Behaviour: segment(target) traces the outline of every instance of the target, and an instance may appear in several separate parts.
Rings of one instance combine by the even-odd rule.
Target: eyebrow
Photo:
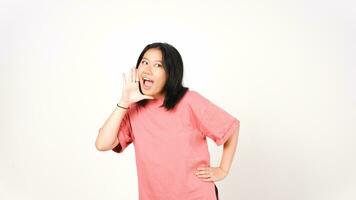
[[[144,57],[142,58],[148,60],[150,60],[148,58]],[[162,62],[161,60],[153,60],[155,61]]]

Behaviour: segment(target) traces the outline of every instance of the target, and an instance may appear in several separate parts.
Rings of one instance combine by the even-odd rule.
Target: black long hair
[[[139,57],[137,61],[136,68],[137,69],[146,51],[152,48],[156,48],[160,50],[162,54],[163,60],[163,66],[167,76],[167,80],[162,90],[165,91],[165,96],[163,104],[159,107],[165,107],[166,111],[173,110],[175,106],[181,99],[185,94],[189,88],[182,85],[183,73],[183,61],[181,56],[177,49],[171,45],[167,43],[155,42],[156,43],[149,44],[144,48]],[[148,103],[148,99],[144,99],[136,103],[140,106],[144,106]],[[143,94],[140,84],[139,88],[141,93]]]

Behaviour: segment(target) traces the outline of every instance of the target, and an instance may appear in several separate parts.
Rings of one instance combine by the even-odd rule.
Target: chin
[[[152,96],[155,94],[153,92],[149,91],[142,90],[142,91],[144,95]]]

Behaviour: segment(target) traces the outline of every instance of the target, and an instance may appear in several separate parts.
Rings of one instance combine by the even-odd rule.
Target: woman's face
[[[161,98],[165,96],[163,89],[167,79],[167,76],[163,66],[162,54],[160,50],[156,48],[152,48],[148,50],[147,50],[144,55],[138,67],[138,73],[141,89],[144,95],[152,96],[155,98]]]

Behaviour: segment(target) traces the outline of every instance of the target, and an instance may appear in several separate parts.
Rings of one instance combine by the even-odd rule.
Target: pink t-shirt
[[[120,126],[118,137],[121,144],[112,150],[120,154],[130,144],[133,142],[135,151],[139,193],[139,200],[216,200],[214,182],[204,182],[195,175],[196,168],[210,166],[210,156],[207,144],[206,137],[210,138],[219,146],[226,142],[229,137],[236,132],[240,124],[239,120],[232,116],[224,110],[205,98],[196,91],[188,90],[176,106],[173,111],[167,111],[162,107],[158,107],[163,104],[163,99],[159,99],[149,100],[145,107],[140,107],[134,103],[127,112]]]

